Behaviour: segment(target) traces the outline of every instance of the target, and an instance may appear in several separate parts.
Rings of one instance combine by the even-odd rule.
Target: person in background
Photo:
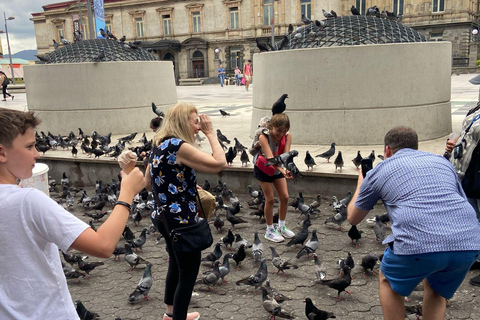
[[[418,150],[418,137],[416,132],[408,127],[395,127],[386,134],[384,140],[384,160],[366,174],[365,178],[359,173],[356,191],[347,208],[347,219],[353,225],[360,223],[377,202],[381,199],[392,225],[392,233],[382,243],[388,244],[381,263],[379,277],[379,295],[384,318],[388,320],[405,318],[404,297],[409,296],[420,282],[424,283],[423,313],[424,319],[445,319],[446,299],[451,299],[478,255],[480,248],[480,226],[473,209],[468,203],[454,168],[444,157]]]
[[[0,83],[2,87],[3,99],[2,101],[6,101],[6,97],[7,95],[12,98],[12,101],[14,98],[15,97],[7,92],[7,87],[9,83],[9,79],[8,78],[4,72],[0,71]]]
[[[121,171],[121,190],[114,208],[106,221],[100,226],[96,232],[41,191],[33,188],[22,188],[17,185],[17,180],[30,178],[36,161],[40,156],[35,147],[35,128],[41,121],[31,112],[23,112],[0,108],[0,220],[0,243],[7,244],[0,247],[1,284],[0,289],[0,319],[51,319],[64,320],[79,319],[68,289],[59,254],[59,249],[66,252],[72,248],[89,255],[106,258],[111,256],[125,227],[130,211],[133,197],[144,188],[145,183],[143,175],[137,167],[129,173]]]
[[[218,75],[220,79],[220,81],[221,87],[223,87],[226,74],[225,71],[225,69],[221,63],[218,70]]]
[[[169,256],[168,270],[165,285],[164,301],[166,305],[166,311],[162,320],[197,320],[201,315],[197,312],[187,313],[193,289],[199,269],[201,256],[201,251],[188,254],[176,253],[173,248],[172,240],[163,223],[171,230],[197,223],[196,190],[197,184],[196,171],[207,173],[217,173],[226,167],[226,158],[218,140],[209,117],[204,114],[198,115],[197,109],[192,104],[180,103],[168,110],[161,128],[157,132],[154,139],[154,146],[145,174],[146,189],[155,193],[156,207],[152,220],[157,229],[161,232],[165,239]],[[203,132],[209,141],[212,154],[208,154],[195,147],[195,136],[199,131]]]
[[[237,65],[234,71],[235,75],[235,82],[236,86],[239,86],[240,85],[240,81],[241,71]]]
[[[252,79],[253,73],[253,69],[251,64],[252,60],[248,60],[246,64],[243,67],[243,76],[245,77],[245,81],[246,91],[248,91],[249,85]]]

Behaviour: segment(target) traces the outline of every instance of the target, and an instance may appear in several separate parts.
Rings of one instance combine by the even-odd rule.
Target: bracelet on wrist
[[[115,205],[113,206],[119,205],[126,206],[124,207],[128,208],[129,211],[131,211],[132,207],[131,209],[131,204],[128,203],[123,201],[116,201]]]

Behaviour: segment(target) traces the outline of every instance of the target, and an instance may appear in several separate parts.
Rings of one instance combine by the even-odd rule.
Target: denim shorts
[[[479,253],[478,251],[456,251],[431,253],[411,255],[395,255],[389,245],[385,251],[380,267],[381,271],[389,283],[392,289],[401,296],[408,296],[422,280],[426,278],[429,284],[436,293],[447,299],[452,298],[456,290],[460,286],[466,275]]]

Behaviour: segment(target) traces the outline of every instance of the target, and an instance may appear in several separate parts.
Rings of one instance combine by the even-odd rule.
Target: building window
[[[200,33],[201,31],[201,25],[200,16],[200,12],[196,11],[197,12],[192,12],[192,29],[193,33]]]
[[[163,25],[164,35],[170,35],[172,34],[171,21],[171,15],[169,14],[165,15],[162,15]]]
[[[397,16],[399,15],[403,15],[404,0],[393,0],[393,6],[392,10]]]
[[[443,12],[444,10],[444,0],[433,0],[432,12],[434,13],[439,12]]]
[[[239,27],[239,12],[238,7],[233,7],[231,8],[230,9],[230,29],[238,29]]]
[[[106,18],[105,23],[105,27],[106,31],[109,30],[107,31],[112,32],[112,27],[111,20],[109,19],[107,20]]]
[[[137,38],[144,37],[143,20],[143,18],[139,17],[140,18],[135,18],[136,36]]]
[[[309,19],[311,19],[311,1],[309,0],[301,0],[301,11],[302,17],[304,16]]]
[[[274,15],[273,0],[264,0],[264,25],[270,25],[273,23]]]
[[[359,11],[361,15],[365,15],[366,7],[366,0],[356,0],[356,7],[358,11]]]
[[[430,40],[433,41],[443,41],[443,32],[437,32],[433,33],[434,32],[430,33]]]
[[[240,59],[241,49],[242,48],[231,48],[230,55],[230,63],[229,68],[233,71],[237,65],[241,70],[242,68],[242,64]]]
[[[55,28],[56,26],[56,32],[58,42],[63,36],[64,38],[64,30],[63,25],[56,25]]]

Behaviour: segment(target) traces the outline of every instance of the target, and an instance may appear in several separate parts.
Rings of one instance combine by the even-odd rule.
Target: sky
[[[7,18],[12,16],[16,19],[12,20],[8,20],[7,23],[10,46],[12,54],[24,50],[37,49],[33,22],[29,20],[34,12],[43,12],[42,6],[48,4],[62,2],[66,0],[0,0],[0,30],[5,31],[5,23],[3,13],[5,12]],[[5,32],[0,35],[4,54],[8,54],[7,42]]]

